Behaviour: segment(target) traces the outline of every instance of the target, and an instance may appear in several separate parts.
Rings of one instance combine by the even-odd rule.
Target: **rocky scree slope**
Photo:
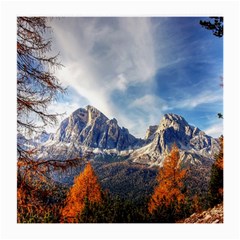
[[[178,223],[223,223],[224,221],[224,214],[223,203],[217,205],[212,208],[207,210],[200,213],[195,213],[190,216],[190,217],[183,220]]]

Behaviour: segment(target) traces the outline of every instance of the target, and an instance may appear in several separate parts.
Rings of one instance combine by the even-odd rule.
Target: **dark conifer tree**
[[[223,171],[224,167],[223,163],[224,159],[224,139],[222,135],[219,139],[220,145],[220,149],[219,153],[216,157],[216,159],[211,169],[211,176],[210,180],[209,189],[210,205],[213,206],[219,203],[223,202],[223,188],[224,190],[223,182],[224,184],[223,177]]]
[[[210,17],[210,21],[206,21],[200,20],[200,25],[205,28],[212,31],[214,36],[216,36],[220,38],[223,37],[223,29],[224,31],[223,22],[223,17]]]

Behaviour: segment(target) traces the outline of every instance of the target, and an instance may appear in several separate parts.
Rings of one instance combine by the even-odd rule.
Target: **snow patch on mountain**
[[[166,113],[158,125],[150,126],[147,130],[146,135],[144,140],[136,138],[124,127],[119,127],[116,119],[108,119],[105,115],[95,108],[90,105],[85,108],[80,108],[75,111],[67,118],[62,121],[55,135],[50,137],[38,146],[38,158],[45,159],[66,159],[75,158],[87,155],[97,159],[97,156],[118,156],[131,161],[151,166],[162,166],[163,161],[170,151],[174,142],[179,147],[180,153],[180,159],[183,164],[203,165],[210,166],[214,159],[214,154],[218,152],[219,145],[217,140],[207,135],[198,128],[189,125],[183,117],[176,114]]]
[[[151,133],[151,140],[149,144],[147,141],[147,145],[134,151],[130,157],[134,162],[145,163],[152,165],[162,165],[164,159],[169,153],[174,143],[177,145],[180,151],[180,158],[182,162],[189,162],[193,164],[201,164],[203,159],[209,159],[209,162],[213,162],[214,158],[214,153],[218,152],[219,146],[217,140],[207,135],[202,131],[198,128],[192,126],[188,124],[186,120],[181,116],[174,114],[165,114],[157,128],[154,126]]]
[[[116,119],[108,119],[105,115],[95,108],[91,106],[87,106],[86,108],[80,108],[75,111],[67,118],[62,121],[54,137],[45,143],[39,146],[39,158],[57,158],[64,159],[82,156],[91,153],[91,154],[106,153],[113,153],[120,154],[121,150],[125,155],[124,151],[135,149],[143,145],[144,141],[135,137],[129,133],[128,129],[119,127],[118,123]]]

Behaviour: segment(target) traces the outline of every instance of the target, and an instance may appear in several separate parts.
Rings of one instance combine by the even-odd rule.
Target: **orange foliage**
[[[217,159],[214,164],[220,169],[223,170],[224,166],[224,158],[223,154],[224,144],[224,139],[222,135],[219,139],[220,145],[220,151],[218,155]]]
[[[102,202],[101,201],[101,188],[96,175],[90,163],[88,163],[85,168],[84,170],[79,176],[75,178],[74,183],[74,184],[71,188],[66,199],[66,204],[62,211],[62,217],[64,221],[71,222],[71,223],[77,221],[76,217],[82,212],[85,206],[85,199],[87,198],[89,202],[96,203]]]
[[[215,166],[221,170],[223,170],[224,166],[224,140],[223,136],[222,135],[219,139],[220,145],[220,151],[214,164],[217,165]],[[221,188],[219,188],[218,191],[219,195],[222,196],[223,196],[224,191],[223,187]]]
[[[26,184],[26,182],[22,182],[17,188],[17,222],[19,223],[23,223],[30,220],[30,216],[32,216],[35,214],[39,214],[39,216],[43,213],[46,206],[41,200],[38,195],[38,191],[40,187],[37,182],[35,182],[36,186],[33,186],[36,188],[31,187],[31,186]],[[44,197],[44,192],[41,192],[41,196]]]
[[[179,151],[176,145],[177,144],[174,144],[171,151],[169,155],[165,160],[163,166],[159,171],[158,177],[157,178],[158,182],[158,186],[155,189],[151,199],[148,205],[149,212],[151,213],[164,203],[167,207],[168,206],[172,203],[170,202],[177,200],[177,202],[184,200],[184,196],[181,192],[181,188],[183,187],[183,181],[182,181],[186,174],[186,170],[181,170],[179,166]]]

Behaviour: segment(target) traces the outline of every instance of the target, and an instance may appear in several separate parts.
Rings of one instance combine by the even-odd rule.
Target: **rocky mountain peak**
[[[104,121],[106,121],[109,119],[106,116],[97,109],[94,107],[89,105],[85,107],[87,108],[80,108],[74,111],[70,116],[70,120],[75,121],[73,122],[80,121],[86,124],[92,124],[96,119],[100,118]]]
[[[172,113],[167,113],[166,115],[165,113],[162,119],[162,120],[167,119],[171,120],[172,121],[184,121],[182,120],[186,121],[185,120],[182,116]]]
[[[198,128],[190,125],[187,122],[183,117],[176,114],[165,114],[161,120],[159,126],[150,126],[147,132],[145,140],[146,140],[146,145],[140,149],[136,150],[132,155],[132,158],[137,162],[154,164],[161,165],[163,160],[169,153],[174,143],[176,144],[180,150],[181,159],[185,162],[190,162],[194,163],[196,162],[201,163],[203,158],[209,159],[209,163],[213,161],[214,153],[216,153],[218,149],[218,144],[216,140],[207,135],[202,131]]]
[[[117,125],[118,123],[116,119],[114,118],[110,120],[108,120],[109,125],[110,124],[112,124]]]
[[[125,128],[119,126],[116,118],[109,119],[95,107],[88,106],[85,108],[80,108],[73,112],[69,117],[62,121],[54,137],[49,139],[43,147],[47,159],[50,156],[64,159],[83,154],[87,151],[102,152],[110,150],[113,152],[119,152],[123,151],[130,153],[129,158],[142,163],[152,165],[161,165],[162,161],[171,149],[173,144],[176,143],[180,150],[182,160],[190,162],[202,162],[202,159],[212,159],[218,148],[218,144],[215,139],[208,136],[199,129],[188,124],[183,117],[176,114],[165,114],[161,120],[159,125],[154,125],[149,127],[144,140],[136,138]]]
[[[86,108],[88,115],[88,123],[93,123],[91,122],[98,118],[102,118],[104,120],[102,121],[107,121],[108,119],[104,114],[94,107],[89,105]]]
[[[158,128],[158,125],[152,125],[154,126],[149,126],[149,127],[146,132],[145,139],[145,140],[149,141],[153,139],[154,135]]]
[[[88,105],[86,108],[80,108],[73,112],[69,117],[62,121],[53,141],[54,144],[63,143],[74,143],[74,146],[78,148],[76,149],[89,148],[110,149],[123,150],[131,148],[135,146],[140,140],[136,138],[129,133],[127,129],[119,127],[116,119],[114,118],[110,120],[101,112],[93,106]]]
[[[159,126],[159,130],[162,130],[167,128],[172,127],[176,130],[179,130],[181,126],[183,129],[183,127],[188,126],[188,124],[185,119],[181,116],[176,114],[168,113],[170,114],[165,114],[160,122]]]
[[[83,122],[87,122],[88,118],[88,115],[86,109],[80,108],[76,110],[66,119],[72,120],[71,121],[75,122],[79,120],[81,120]],[[65,118],[64,122],[66,120]]]

